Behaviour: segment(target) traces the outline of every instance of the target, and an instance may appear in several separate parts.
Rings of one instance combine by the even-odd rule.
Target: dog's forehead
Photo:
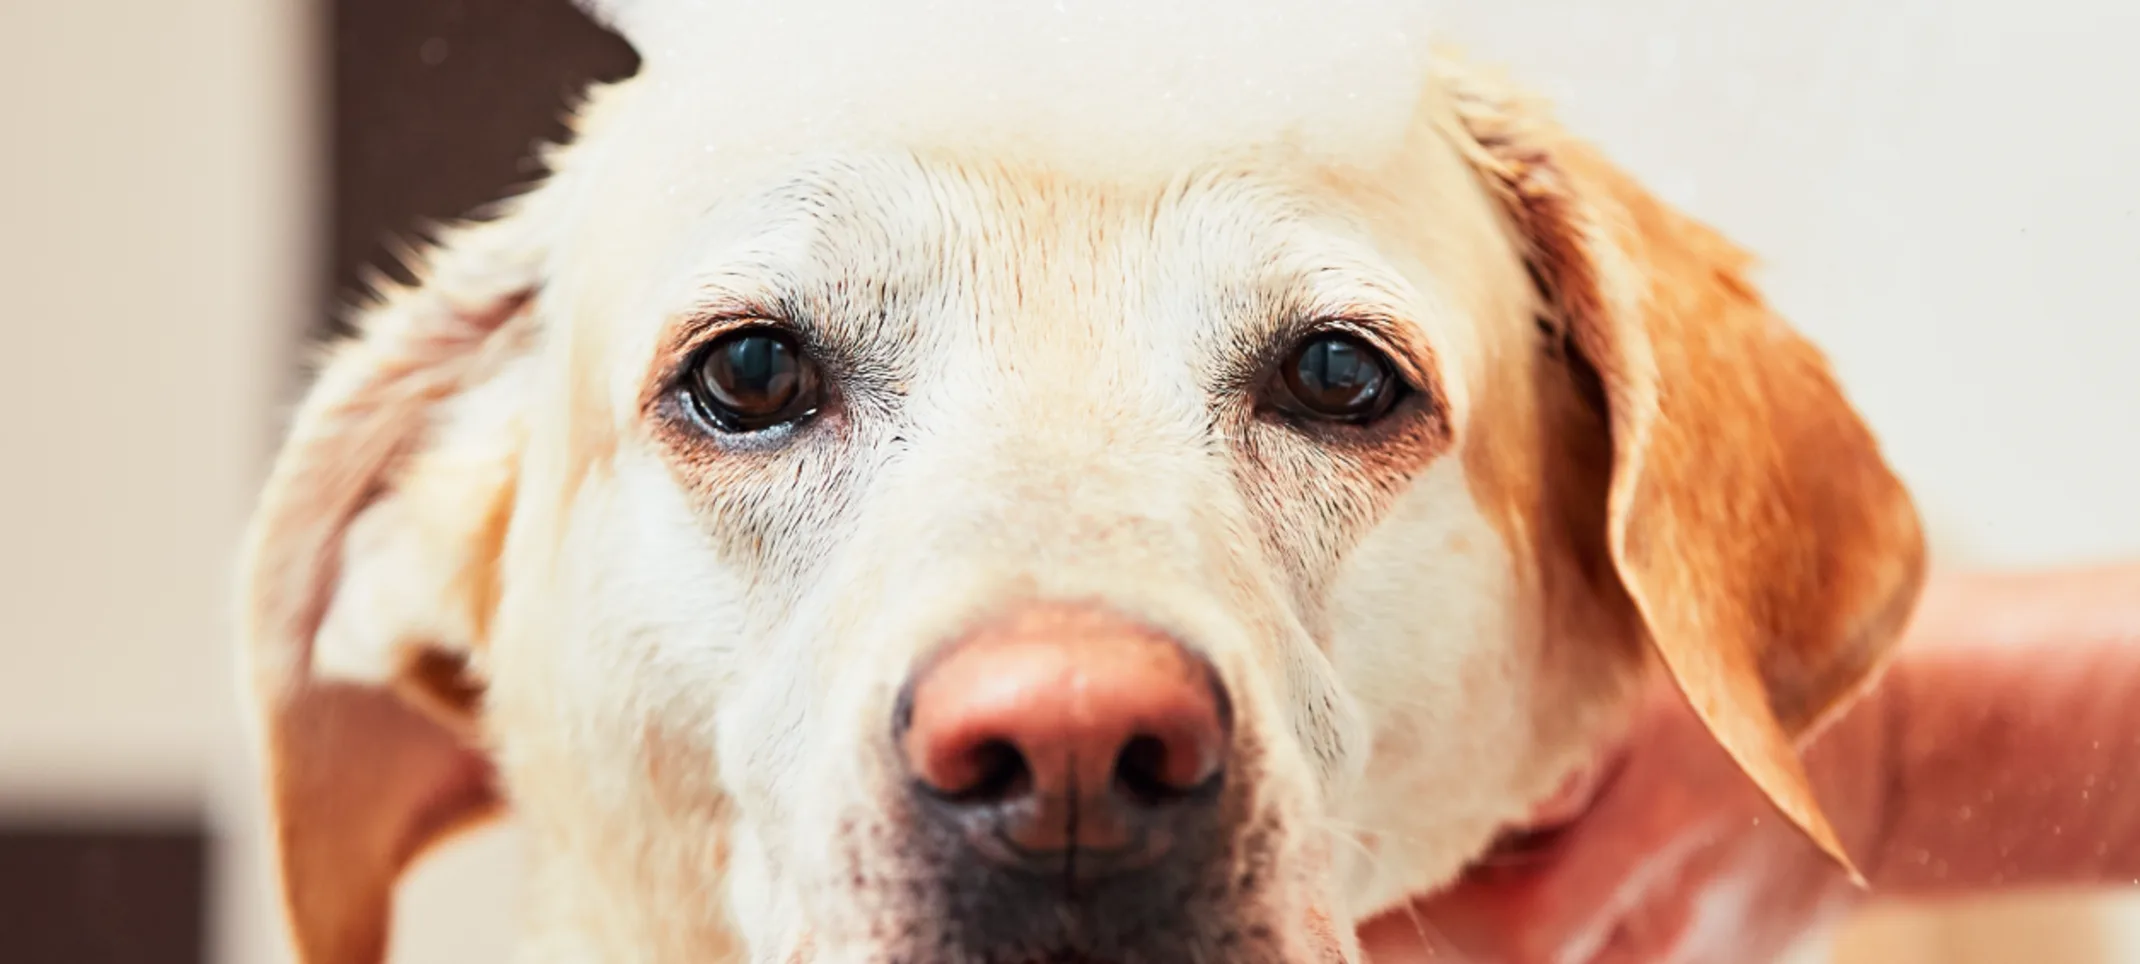
[[[706,290],[764,289],[768,294],[819,284],[858,282],[910,291],[935,285],[991,287],[1041,283],[1048,277],[1114,271],[1113,286],[1137,287],[1136,273],[1162,269],[1207,283],[1240,276],[1303,277],[1335,272],[1358,284],[1394,283],[1374,247],[1372,205],[1384,198],[1336,184],[1333,174],[1285,149],[1239,151],[1180,169],[1131,177],[1082,175],[1051,164],[1016,162],[988,153],[901,148],[816,154],[795,158],[769,176],[705,193],[675,208],[671,247],[650,274],[650,283],[694,299]]]
[[[1044,341],[1052,355],[1104,341],[1179,372],[1223,356],[1218,343],[1259,344],[1290,322],[1368,315],[1401,319],[1420,330],[1421,345],[1465,338],[1453,320],[1470,308],[1431,265],[1406,209],[1438,202],[1430,178],[1335,166],[1282,145],[1233,151],[1175,171],[1103,176],[961,151],[905,149],[815,152],[742,177],[711,175],[679,202],[637,205],[653,218],[614,223],[615,241],[598,244],[609,258],[626,249],[634,283],[604,282],[620,299],[573,313],[579,348],[597,347],[608,364],[609,395],[620,404],[642,390],[649,356],[692,317],[765,312],[774,320],[805,323],[849,343],[926,343],[959,333],[1010,350]],[[1384,165],[1416,176],[1436,168],[1432,164]]]
[[[1225,155],[1275,144],[1326,163],[1371,167],[1401,148],[1415,122],[1430,71],[1423,5],[1407,0],[1260,0],[1247,6],[1211,3],[1154,4],[1138,0],[947,0],[894,4],[836,0],[791,0],[778,4],[692,0],[636,0],[604,4],[645,57],[641,73],[597,106],[595,144],[575,153],[574,165],[606,169],[599,202],[642,233],[660,230],[660,219],[688,219],[723,195],[781,172],[802,156],[906,149],[946,151],[1085,178],[1166,180]]]
[[[714,150],[790,151],[861,139],[942,146],[961,144],[1000,156],[1018,154],[1060,165],[1115,169],[1138,165],[1173,166],[1223,149],[1280,138],[1335,155],[1386,149],[1402,137],[1405,118],[1427,75],[1427,5],[1413,0],[1269,0],[1154,4],[1143,0],[946,0],[891,4],[854,0],[788,0],[772,5],[726,0],[636,0],[627,30],[644,55],[648,113],[663,129],[680,132]]]
[[[694,311],[709,292],[839,281],[990,297],[1032,298],[1045,274],[1077,291],[1074,272],[1145,272],[1194,286],[1292,278],[1311,281],[1341,310],[1344,290],[1382,298],[1384,309],[1424,323],[1477,311],[1504,279],[1474,262],[1506,260],[1491,242],[1499,231],[1485,201],[1436,126],[1444,106],[1415,63],[1384,56],[1381,86],[1320,125],[1293,108],[1251,117],[1256,98],[1225,107],[1244,114],[1227,123],[1186,124],[1165,105],[1148,111],[1120,100],[1067,98],[1059,111],[1030,90],[1007,99],[1035,109],[1007,115],[986,91],[965,90],[960,109],[887,110],[885,117],[859,120],[851,109],[825,109],[839,123],[775,124],[717,82],[730,68],[662,61],[595,104],[571,174],[583,184],[553,264],[550,300],[569,322],[574,385],[606,395],[616,424],[627,422],[664,330]],[[975,258],[994,259],[999,292],[972,285]],[[1463,344],[1439,344],[1445,363],[1470,356]],[[1096,103],[1117,111],[1105,124],[1092,119]],[[1475,336],[1453,326],[1438,336],[1462,341]]]

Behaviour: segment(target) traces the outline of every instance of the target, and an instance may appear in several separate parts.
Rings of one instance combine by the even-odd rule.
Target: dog
[[[1214,10],[1117,3],[782,4],[615,0],[590,7],[643,53],[638,75],[591,93],[542,185],[438,240],[416,284],[384,292],[327,358],[275,464],[252,525],[241,608],[292,941],[308,963],[380,961],[396,877],[428,848],[511,807],[531,847],[525,961],[1352,963],[1356,924],[1436,890],[1605,757],[1649,680],[1667,677],[1780,812],[1847,867],[1794,748],[1873,679],[1915,601],[1925,561],[1917,512],[1817,352],[1762,303],[1741,250],[1653,197],[1516,88],[1432,44],[1405,4],[1264,1]]]

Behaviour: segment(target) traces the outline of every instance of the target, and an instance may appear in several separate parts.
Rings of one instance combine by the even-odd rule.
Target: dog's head
[[[1350,959],[1352,923],[1444,881],[1610,738],[1634,685],[1659,664],[1783,812],[1838,855],[1791,745],[1872,672],[1913,600],[1922,554],[1914,511],[1816,353],[1761,304],[1732,246],[1657,202],[1524,101],[1456,65],[1352,49],[1347,69],[1409,71],[1402,93],[1351,125],[1209,83],[1170,107],[976,88],[974,73],[902,98],[813,94],[825,113],[780,126],[722,100],[736,70],[665,5],[645,0],[609,10],[648,55],[642,76],[598,94],[554,177],[494,220],[449,236],[418,287],[388,294],[333,356],[297,419],[255,524],[247,607],[292,921],[310,960],[376,960],[394,878],[427,844],[510,801],[532,832],[536,939],[557,959],[836,961],[1305,961]],[[975,110],[882,112],[964,96]],[[1275,31],[1347,31],[1343,16]]]

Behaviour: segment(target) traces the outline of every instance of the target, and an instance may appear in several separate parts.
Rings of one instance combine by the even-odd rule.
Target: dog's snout
[[[917,789],[933,808],[958,820],[981,851],[1002,861],[1059,863],[1067,856],[1086,874],[1150,863],[1166,853],[1183,820],[1216,819],[1213,802],[1223,777],[1231,738],[1231,709],[1226,692],[1209,664],[1174,639],[1137,622],[1090,606],[1031,606],[980,628],[955,643],[911,680],[895,724],[900,747]]]

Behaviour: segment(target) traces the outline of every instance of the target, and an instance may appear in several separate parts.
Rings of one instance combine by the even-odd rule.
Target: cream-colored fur
[[[1231,897],[1274,936],[1234,960],[1352,960],[1350,924],[1442,884],[1613,737],[1623,697],[1648,666],[1641,621],[1657,604],[1622,594],[1633,551],[1607,542],[1605,473],[1582,453],[1615,446],[1615,481],[1640,472],[1631,437],[1610,437],[1540,332],[1644,300],[1641,255],[1587,257],[1591,286],[1573,294],[1550,263],[1618,231],[1618,219],[1576,211],[1557,229],[1524,212],[1526,165],[1547,165],[1518,128],[1482,133],[1479,109],[1528,110],[1460,69],[1420,81],[1388,138],[1305,143],[1299,131],[1180,140],[1154,158],[1132,143],[1081,144],[1074,156],[959,125],[839,129],[727,147],[718,73],[654,55],[645,74],[595,95],[553,178],[490,222],[443,239],[422,287],[385,294],[301,411],[257,525],[248,612],[273,764],[278,806],[299,943],[312,960],[369,960],[385,918],[372,895],[439,833],[502,796],[529,827],[534,870],[526,961],[858,961],[930,959],[889,799],[903,788],[885,733],[896,692],[920,657],[967,623],[1024,599],[1093,599],[1188,639],[1220,669],[1255,754],[1237,778],[1253,789],[1258,855],[1281,871]],[[676,359],[710,327],[778,311],[848,360],[835,405],[808,426],[742,441],[690,434],[663,412]],[[1439,406],[1402,438],[1338,444],[1258,416],[1238,373],[1259,350],[1319,322],[1371,331]],[[385,693],[451,734],[402,763],[339,784],[334,758],[401,760],[360,730],[312,721],[312,694],[331,686]],[[1602,362],[1605,402],[1672,376]],[[1711,696],[1671,642],[1656,640],[1697,701]],[[380,793],[409,773],[457,775],[445,782]],[[1776,728],[1766,706],[1732,704],[1758,727]]]

